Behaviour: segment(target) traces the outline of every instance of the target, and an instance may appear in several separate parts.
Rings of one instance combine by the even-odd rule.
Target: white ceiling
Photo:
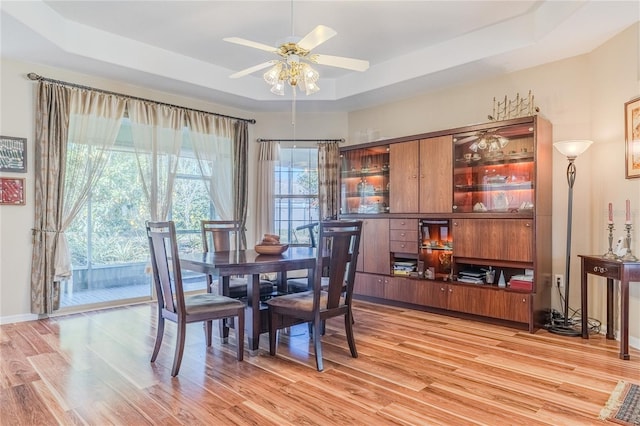
[[[67,69],[209,101],[249,111],[285,111],[291,108],[289,93],[284,98],[271,94],[260,72],[238,79],[230,79],[229,74],[277,57],[267,52],[225,42],[222,38],[236,36],[274,46],[291,34],[293,17],[294,35],[302,37],[320,23],[333,28],[338,34],[312,52],[369,60],[370,69],[362,73],[318,65],[321,91],[308,97],[303,94],[298,95],[297,108],[302,111],[350,111],[415,95],[587,53],[640,19],[640,1],[377,1],[301,0],[291,1],[14,1],[1,0],[1,57]]]

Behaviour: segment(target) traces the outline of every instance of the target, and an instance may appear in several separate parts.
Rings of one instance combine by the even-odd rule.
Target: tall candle
[[[630,200],[627,199],[626,202],[626,224],[631,224],[631,217],[630,204]]]
[[[612,203],[609,203],[608,206],[608,222],[609,224],[613,224],[613,210]]]

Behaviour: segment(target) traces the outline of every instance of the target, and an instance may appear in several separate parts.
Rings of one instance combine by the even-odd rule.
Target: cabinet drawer
[[[417,253],[418,249],[418,245],[417,241],[390,241],[390,252],[411,253]]]
[[[391,229],[390,232],[390,240],[393,241],[414,242],[418,241],[418,230],[407,230]]]
[[[390,219],[390,229],[403,230],[416,230],[417,233],[418,225],[418,221],[415,219]]]

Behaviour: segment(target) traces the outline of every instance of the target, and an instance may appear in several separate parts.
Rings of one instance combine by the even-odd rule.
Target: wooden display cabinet
[[[377,214],[389,212],[389,150],[388,146],[385,145],[341,152],[341,179],[340,183],[341,199],[340,214]]]
[[[552,142],[551,124],[540,116],[533,116],[469,126],[388,140],[376,147],[370,145],[343,147],[342,200],[342,217],[365,219],[358,262],[355,295],[400,304],[523,324],[532,332],[546,323],[551,305]],[[373,217],[366,197],[351,196],[362,176],[362,164],[373,164],[371,148],[382,156],[376,162],[388,165],[381,175],[386,177],[389,188],[387,192],[389,210],[380,211]],[[515,275],[531,276],[531,286],[510,288],[508,282]],[[394,273],[395,264],[414,264],[416,271],[409,274]],[[496,271],[492,283],[485,278],[486,270]],[[504,285],[499,285],[501,273],[504,277]]]
[[[454,136],[454,199],[453,208],[455,212],[464,213],[472,212],[479,213],[531,213],[534,208],[534,185],[535,177],[534,157],[535,151],[533,127],[528,123],[518,125],[461,133]]]

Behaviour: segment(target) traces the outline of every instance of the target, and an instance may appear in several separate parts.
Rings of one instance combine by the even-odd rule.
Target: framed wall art
[[[25,205],[25,178],[0,178],[0,204],[5,205]]]
[[[626,179],[636,178],[640,178],[640,97],[625,103],[625,142],[626,164]]]
[[[26,138],[4,136],[0,136],[0,172],[13,172],[26,173],[27,169],[27,155]]]

